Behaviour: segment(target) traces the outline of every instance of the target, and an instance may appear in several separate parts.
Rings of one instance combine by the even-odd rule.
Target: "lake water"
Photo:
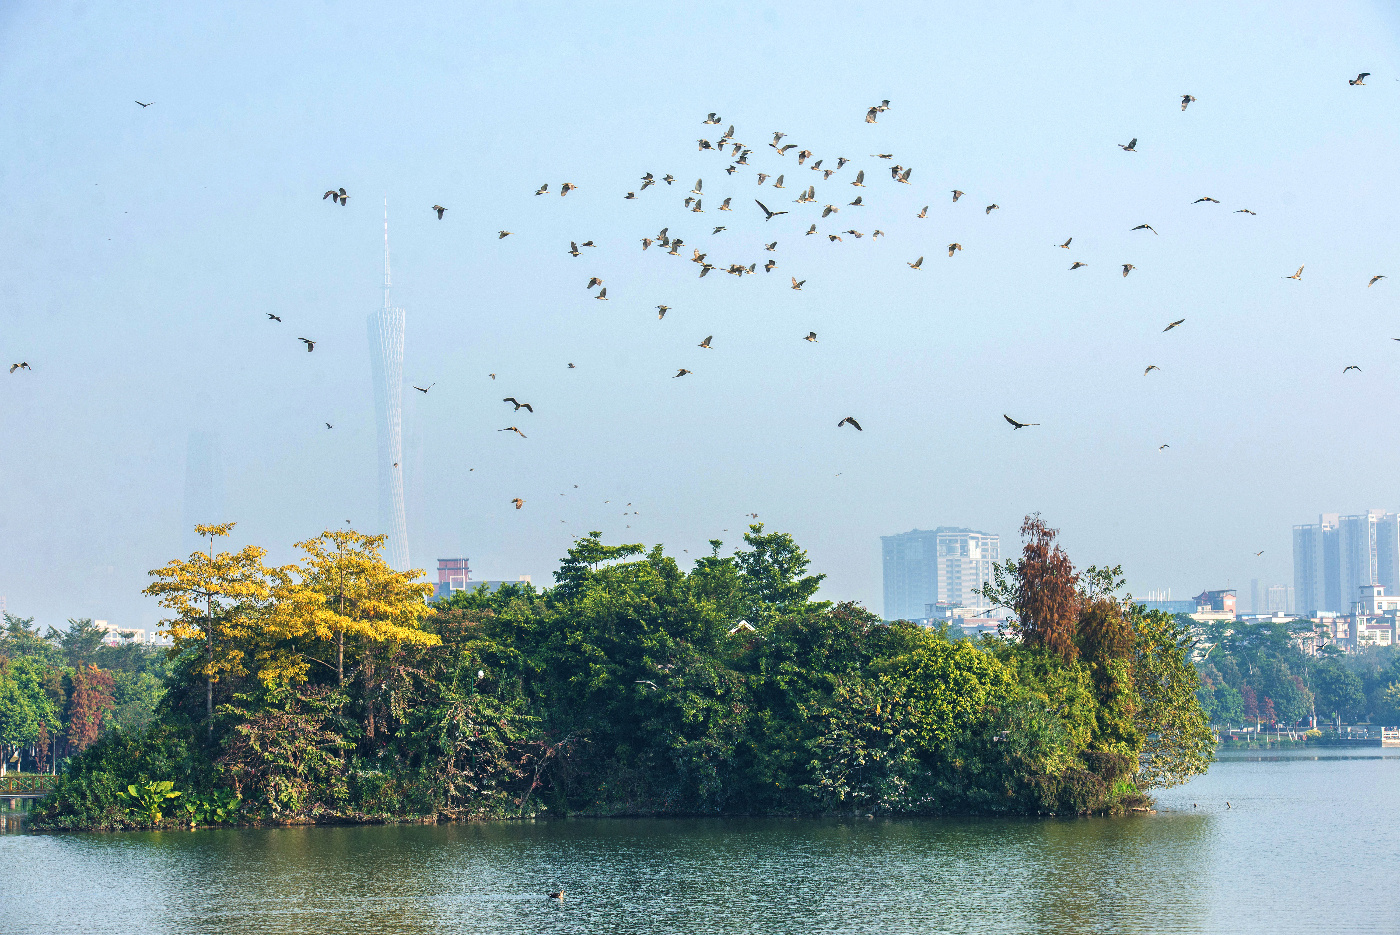
[[[76,835],[0,834],[0,931],[11,933],[255,933],[261,935],[336,933],[744,933],[1123,933],[1400,932],[1400,750],[1357,748],[1302,753],[1225,753],[1205,777],[1159,795],[1159,813],[1115,819],[975,820],[602,820],[397,827],[319,828]],[[562,886],[568,891],[563,902],[546,900],[543,893]]]

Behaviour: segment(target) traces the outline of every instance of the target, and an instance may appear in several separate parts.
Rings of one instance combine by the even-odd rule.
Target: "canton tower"
[[[379,530],[387,534],[387,562],[397,571],[407,571],[409,566],[403,475],[402,430],[402,372],[406,315],[404,309],[390,306],[390,265],[386,198],[384,225],[384,292],[383,307],[368,316],[367,325],[374,389],[378,441],[379,507]]]

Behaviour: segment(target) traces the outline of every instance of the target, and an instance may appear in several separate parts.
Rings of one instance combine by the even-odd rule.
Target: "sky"
[[[224,520],[238,522],[231,545],[262,544],[274,563],[295,559],[293,543],[346,523],[377,532],[377,460],[366,316],[382,304],[383,209],[388,200],[395,304],[407,309],[405,368],[405,423],[410,556],[434,578],[436,557],[470,556],[474,577],[548,581],[574,536],[599,529],[608,542],[660,543],[686,563],[718,538],[734,549],[751,517],[794,536],[826,578],[820,596],[881,608],[880,535],[950,524],[998,533],[1010,554],[1023,516],[1039,510],[1079,565],[1122,564],[1133,593],[1292,583],[1291,527],[1325,513],[1399,508],[1400,427],[1392,415],[1400,375],[1397,8],[1390,3],[954,4],[526,4],[16,3],[0,15],[0,353],[33,369],[0,374],[0,594],[8,611],[56,625],[76,616],[151,627],[161,610],[139,590],[187,545],[186,461],[193,432],[217,446]],[[828,180],[767,146],[776,131],[832,168],[839,155],[853,160]],[[730,176],[728,159],[698,148],[730,127],[754,154]],[[664,227],[686,242],[680,258],[640,244]],[[681,204],[703,178],[703,215]],[[692,247],[720,267],[700,280]],[[908,186],[890,180],[890,163],[913,168]],[[342,185],[352,196],[344,208],[321,198]],[[760,264],[752,277],[722,273],[737,262]],[[789,214],[764,222],[754,198]],[[646,171],[677,181],[638,190]],[[1002,415],[1040,424],[1013,432]],[[811,183],[816,205],[792,202]]]

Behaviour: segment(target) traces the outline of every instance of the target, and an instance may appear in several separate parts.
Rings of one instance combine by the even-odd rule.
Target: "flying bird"
[[[314,347],[316,342],[309,339],[303,338],[298,338],[298,340],[306,344],[308,353],[314,352]]]
[[[336,190],[328,190],[323,196],[323,200],[330,198],[333,202],[337,201],[343,206],[345,206],[349,196],[343,187]]]
[[[669,311],[670,307],[663,304],[656,306],[659,313],[658,318],[659,320],[663,319],[667,311]]]
[[[1126,263],[1122,265],[1122,273],[1124,278],[1136,267],[1130,263]]]
[[[825,218],[834,213],[839,213],[839,208],[832,205],[825,205],[821,216]]]
[[[1168,444],[1164,444],[1159,446],[1159,451],[1170,447],[1170,445]]]
[[[693,373],[687,369],[680,368],[673,378],[678,378],[688,374]]]
[[[1197,99],[1193,96],[1189,94],[1183,94],[1181,98],[1181,110],[1185,112],[1189,104],[1195,102]]]
[[[1356,86],[1360,86],[1364,85],[1364,78],[1369,77],[1371,73],[1364,72],[1359,74],[1355,80],[1348,80],[1349,85]]]
[[[989,215],[991,211],[999,208],[998,204],[993,203],[985,208],[985,214]]]
[[[1143,375],[1145,376],[1149,373],[1154,370],[1160,370],[1160,367],[1156,365],[1149,365],[1144,371]]]
[[[864,431],[855,418],[851,416],[847,416],[838,422],[837,427],[839,428],[848,423],[858,431]]]
[[[323,424],[325,424],[327,429],[329,430],[333,429],[333,425],[327,422]]]
[[[32,367],[26,362],[13,363],[9,369],[10,374],[19,370],[32,370]]]
[[[488,375],[491,379],[495,380],[496,378],[496,374],[492,373],[488,374]]]
[[[607,291],[606,286],[599,291],[598,295],[593,297],[597,300],[607,300]]]
[[[771,272],[777,265],[775,260],[770,259],[764,266],[765,272]]]
[[[414,384],[413,388],[425,394],[435,385],[435,381],[434,383],[430,383],[428,387],[419,387]]]
[[[1356,365],[1349,365],[1344,368],[1343,374],[1351,370],[1355,370],[1361,373],[1361,368]]]
[[[780,214],[787,214],[787,211],[770,211],[765,204],[758,199],[753,199],[753,203],[757,204],[763,211],[763,221],[771,221]]]
[[[806,280],[798,281],[792,276],[792,284],[791,288],[794,290],[800,291],[802,286]]]
[[[498,239],[503,239],[511,234],[513,232],[502,230],[498,231]]]
[[[1288,278],[1298,280],[1300,281],[1304,266],[1300,266],[1295,274],[1280,278]]]
[[[577,244],[571,241],[570,244],[569,255],[576,257],[580,255],[580,252]],[[648,238],[643,238],[643,246],[644,250],[649,246],[652,241]]]
[[[517,401],[515,397],[506,397],[501,401],[511,403],[514,407],[514,411],[518,411],[519,409],[524,408],[533,414],[533,408],[530,403]]]
[[[549,186],[548,183],[544,183],[535,193],[536,196],[548,193]]]
[[[705,349],[711,349],[711,342],[713,335],[707,337],[697,346]]]
[[[863,181],[864,179],[864,174],[863,169],[857,172],[856,180],[849,184],[856,187],[864,187]]]
[[[848,202],[848,206],[863,206],[862,202],[863,196],[857,196],[856,199],[849,203]]]
[[[1058,246],[1065,249],[1069,249],[1073,238],[1071,237],[1062,244],[1056,246]]]
[[[1128,144],[1117,144],[1120,148],[1126,152],[1135,152],[1136,142],[1137,144],[1137,138],[1133,138]]]
[[[136,103],[144,108],[151,106],[154,102],[143,103],[138,100],[134,102]]]
[[[1175,328],[1184,323],[1186,319],[1184,318],[1175,321],[1171,323],[1163,329],[1163,332],[1169,331]]]
[[[1377,275],[1372,277],[1368,283],[1368,287],[1372,286],[1381,279],[1388,278],[1384,275]]]
[[[1246,208],[1241,209],[1237,209],[1234,213],[1245,213],[1253,216],[1258,213]]]
[[[569,192],[578,188],[575,184],[566,181],[561,187],[560,193],[561,197],[566,196]]]
[[[915,216],[918,218],[927,218],[928,205],[923,207],[918,215]]]
[[[431,210],[435,211],[439,220],[443,219],[443,216],[447,208],[436,203]]]
[[[814,343],[818,341],[816,332],[810,330],[808,334],[803,340]]]
[[[522,508],[525,502],[524,498],[515,497],[510,502],[515,505],[513,506],[518,510]],[[562,897],[562,890],[561,895]]]
[[[597,277],[591,277],[587,284],[586,288],[591,290],[593,287],[603,285],[603,280]]]
[[[280,317],[272,313],[266,313],[268,319],[273,320],[280,322],[283,320]]]
[[[1260,550],[1260,551],[1255,553],[1256,557],[1260,556],[1264,554],[1264,550]]]
[[[1218,204],[1221,202],[1213,197],[1208,196],[1204,196],[1197,199],[1192,204],[1206,202]]]
[[[497,430],[502,432],[506,431],[510,431],[514,432],[519,435],[523,438],[527,438],[522,431],[518,427],[510,426],[499,430]]]
[[[953,257],[954,253],[963,249],[962,245],[959,243],[952,243],[948,245],[948,257]]]
[[[1072,270],[1087,266],[1087,264],[1079,261],[1074,261],[1072,265],[1069,269]]]
[[[959,190],[952,190],[952,200],[955,204],[959,199],[959,198],[965,193]]]
[[[712,234],[713,235],[717,234],[727,229],[725,226],[718,226],[713,229]]]
[[[817,233],[816,226],[814,222],[805,233],[805,235],[811,235]]]
[[[893,159],[893,154],[870,154],[872,158]]]
[[[1033,426],[1038,426],[1040,423],[1021,423],[1004,414],[1004,419],[1013,426],[1013,431],[1024,427]]]
[[[1147,224],[1141,224],[1131,229],[1133,231],[1144,229],[1148,230],[1157,235],[1157,233],[1154,228]]]

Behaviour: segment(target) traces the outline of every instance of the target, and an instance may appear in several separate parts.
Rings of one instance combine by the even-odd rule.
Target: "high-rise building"
[[[999,536],[959,527],[939,527],[933,530],[913,530],[900,534],[881,537],[884,586],[884,619],[923,619],[929,605],[988,607],[986,600],[974,592],[991,579],[991,565],[999,559]]]
[[[1293,542],[1295,604],[1297,612],[1310,615],[1319,612],[1350,614],[1363,588],[1381,584],[1390,593],[1400,593],[1400,514],[1372,508],[1364,513],[1350,515],[1322,514],[1318,523],[1295,526]]]
[[[379,530],[388,536],[386,561],[396,570],[405,571],[410,567],[404,494],[402,411],[403,384],[402,373],[406,314],[404,309],[392,307],[390,300],[390,266],[386,200],[384,227],[384,294],[383,307],[369,316],[367,323],[375,401],[379,465]]]
[[[1342,613],[1341,564],[1338,530],[1339,515],[1334,513],[1320,515],[1318,523],[1293,526],[1293,554],[1295,591],[1297,611],[1308,616],[1321,612]]]
[[[1263,612],[1274,614],[1285,614],[1294,612],[1294,587],[1279,585],[1272,585],[1267,588],[1266,595],[1266,605],[1262,608]]]
[[[453,591],[465,590],[471,579],[468,558],[438,558],[438,580],[434,597],[436,599],[450,596]]]

